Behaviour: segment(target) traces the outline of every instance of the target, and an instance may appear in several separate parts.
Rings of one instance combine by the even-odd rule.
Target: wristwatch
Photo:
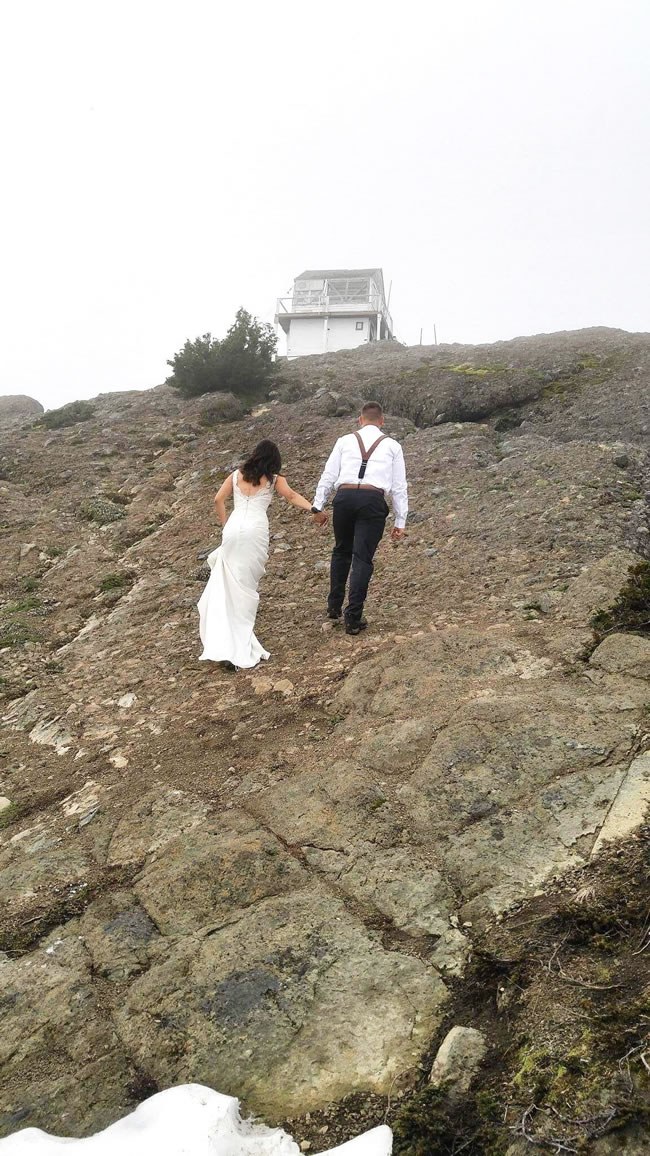
[[[321,510],[316,507],[312,505],[310,513],[314,514],[318,514],[322,512],[322,510]]]

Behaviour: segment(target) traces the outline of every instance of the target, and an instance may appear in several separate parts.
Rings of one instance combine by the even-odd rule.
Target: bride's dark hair
[[[257,486],[261,483],[261,479],[264,475],[271,483],[281,470],[281,456],[278,446],[272,440],[264,439],[258,444],[250,455],[241,466],[240,471],[243,480]]]

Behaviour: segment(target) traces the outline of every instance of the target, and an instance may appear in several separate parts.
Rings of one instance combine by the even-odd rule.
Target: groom
[[[332,489],[336,489],[333,505],[333,527],[336,541],[331,560],[328,617],[337,623],[341,618],[347,579],[350,574],[348,601],[345,611],[346,634],[358,635],[367,625],[362,613],[373,569],[373,557],[383,534],[389,509],[385,497],[391,495],[395,523],[390,536],[395,541],[402,540],[408,511],[406,474],[402,448],[397,441],[381,433],[385,418],[381,406],[374,401],[363,405],[358,421],[359,431],[339,438],[326,464],[317,488],[312,509],[315,520],[320,526],[328,520],[323,508]]]

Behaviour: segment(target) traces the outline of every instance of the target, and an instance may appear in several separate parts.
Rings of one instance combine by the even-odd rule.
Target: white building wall
[[[287,357],[289,358],[325,352],[324,323],[323,318],[293,318],[290,322],[289,331],[287,337]]]
[[[339,317],[331,315],[327,318],[292,318],[287,337],[287,357],[290,358],[354,348],[370,342],[371,336],[371,325],[375,326],[375,319],[368,316]]]
[[[368,342],[370,338],[370,322],[368,317],[340,317],[330,316],[328,320],[327,351],[355,348]],[[357,325],[362,325],[361,329],[357,329]]]

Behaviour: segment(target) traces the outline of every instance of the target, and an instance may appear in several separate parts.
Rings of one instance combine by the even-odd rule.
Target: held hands
[[[319,512],[314,512],[312,515],[314,522],[314,524],[322,528],[325,527],[328,521],[328,515],[324,510]]]
[[[390,537],[393,542],[398,542],[403,540],[405,536],[405,530],[402,528],[392,527]]]

